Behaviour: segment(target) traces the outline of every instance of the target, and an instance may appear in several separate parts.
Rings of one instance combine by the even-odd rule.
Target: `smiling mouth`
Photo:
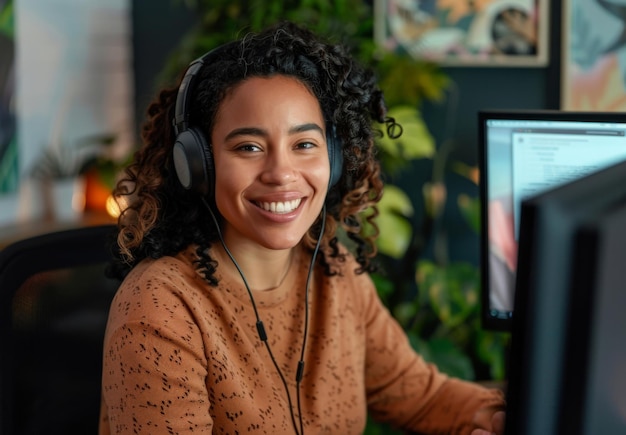
[[[289,213],[298,208],[301,202],[301,198],[293,200],[282,202],[256,202],[256,205],[266,211],[273,213],[280,214],[284,214]]]

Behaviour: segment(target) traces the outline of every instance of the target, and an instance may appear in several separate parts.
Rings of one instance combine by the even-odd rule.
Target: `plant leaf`
[[[454,377],[467,380],[475,380],[475,374],[472,363],[469,357],[450,340],[443,338],[436,338],[426,341],[419,338],[413,333],[409,333],[409,339],[412,346],[422,357],[426,361],[435,364],[440,371]]]
[[[508,333],[499,333],[491,331],[487,331],[477,328],[476,346],[476,350],[478,358],[490,366],[490,374],[494,380],[503,380],[505,376],[506,363],[504,350],[510,337]]]
[[[380,230],[380,234],[377,240],[377,245],[380,252],[394,258],[401,258],[408,248],[411,238],[412,232],[412,228],[408,218],[414,215],[414,211],[413,206],[409,197],[404,191],[393,185],[386,185],[381,199],[378,204],[379,214],[375,220]]]
[[[457,199],[457,203],[460,211],[462,215],[468,223],[472,230],[479,234],[480,230],[480,199],[475,197],[471,197],[466,194],[460,194]]]
[[[417,281],[422,291],[427,293],[432,308],[439,318],[443,325],[450,329],[455,327],[466,321],[470,315],[478,309],[479,299],[479,279],[478,272],[474,266],[464,263],[453,263],[445,266],[425,267],[426,271],[417,274]],[[418,264],[418,270],[431,262],[423,261]]]

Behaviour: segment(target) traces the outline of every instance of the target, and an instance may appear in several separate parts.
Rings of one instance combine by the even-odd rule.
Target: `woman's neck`
[[[268,291],[278,288],[285,280],[288,275],[292,265],[295,248],[283,250],[254,249],[239,247],[232,247],[228,246],[229,250],[244,276],[247,283],[251,290],[260,291]],[[223,274],[233,279],[241,279],[240,273],[221,243],[217,243],[214,250],[219,269],[221,269]]]

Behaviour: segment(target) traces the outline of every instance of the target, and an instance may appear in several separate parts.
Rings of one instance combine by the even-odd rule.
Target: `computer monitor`
[[[478,113],[480,186],[481,206],[481,259],[482,325],[487,330],[510,331],[514,314],[514,286],[517,267],[517,256],[520,220],[520,205],[523,199],[546,190],[589,174],[612,164],[626,159],[626,114],[593,112],[589,113],[557,111],[525,111],[485,110]]]
[[[524,200],[521,204],[515,302],[508,373],[506,435],[554,434],[585,435],[626,433],[626,162],[621,162],[572,182]]]

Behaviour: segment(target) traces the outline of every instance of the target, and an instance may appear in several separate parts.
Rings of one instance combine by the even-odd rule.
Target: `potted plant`
[[[40,195],[42,219],[49,221],[62,219],[69,212],[74,215],[81,215],[86,212],[98,213],[103,215],[107,214],[106,203],[112,191],[116,175],[125,163],[114,157],[112,148],[116,140],[116,136],[111,134],[102,134],[84,138],[73,144],[51,144],[43,148],[30,169],[30,177],[33,181],[36,189]],[[66,203],[71,200],[71,204]]]

